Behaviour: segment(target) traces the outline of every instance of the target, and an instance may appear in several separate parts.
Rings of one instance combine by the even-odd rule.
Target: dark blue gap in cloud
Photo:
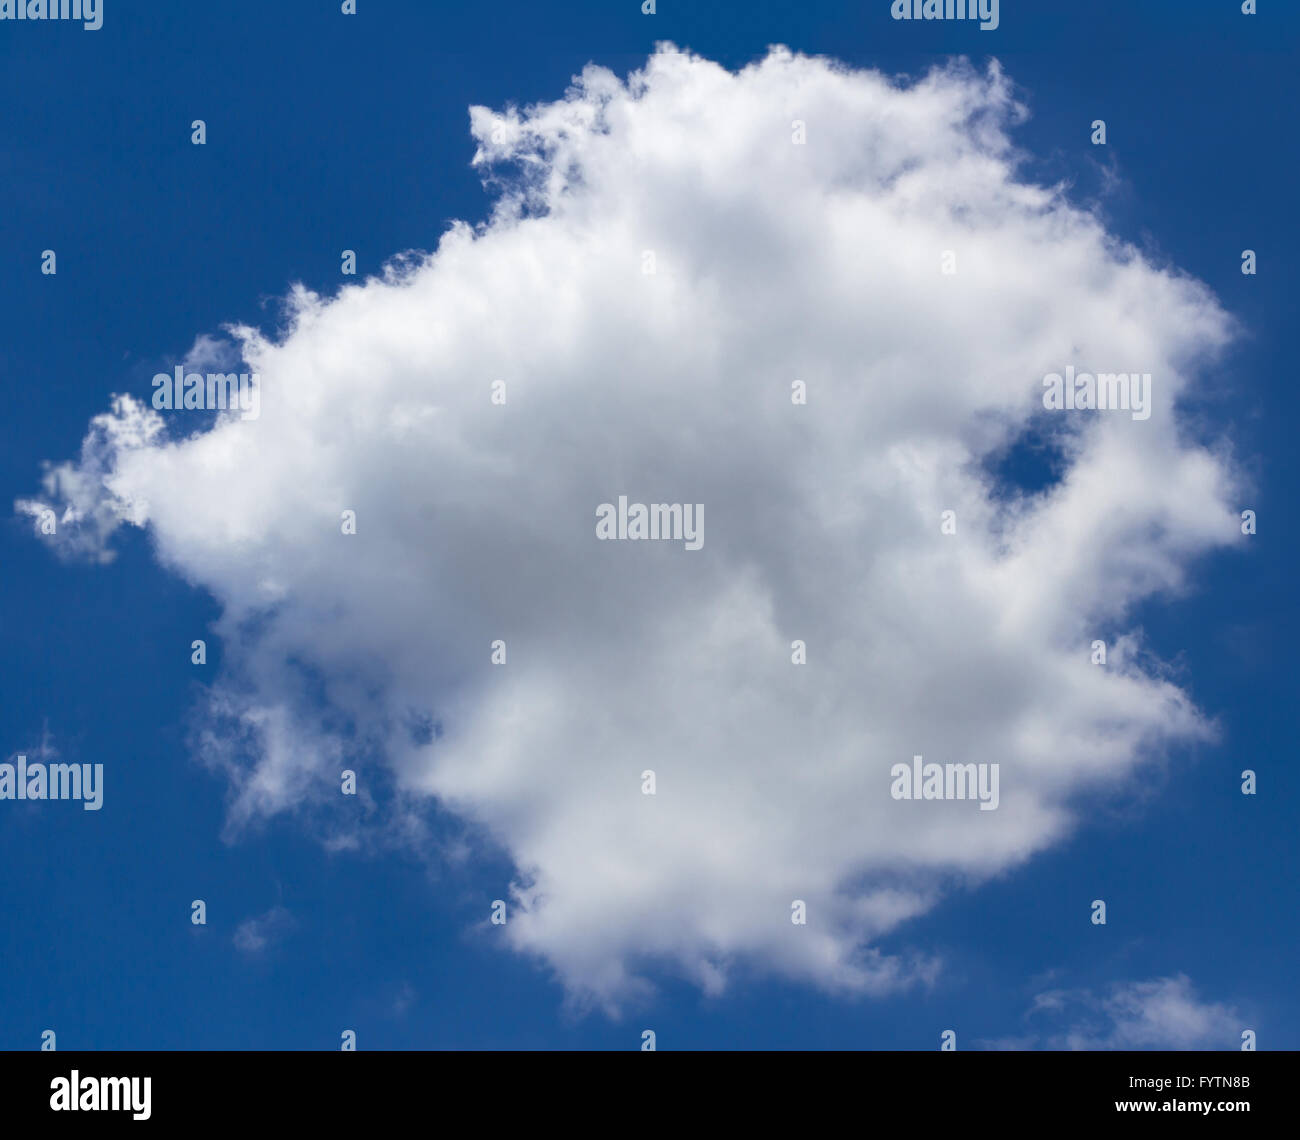
[[[996,501],[1006,501],[1043,492],[1058,484],[1067,470],[1069,459],[1065,448],[1066,432],[1062,417],[1051,418],[1043,414],[1031,420],[1022,431],[1005,444],[984,457],[981,466],[991,481],[991,491]]]

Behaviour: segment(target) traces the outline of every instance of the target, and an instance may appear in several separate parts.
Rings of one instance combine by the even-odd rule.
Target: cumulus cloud
[[[1013,866],[1065,836],[1080,792],[1119,789],[1144,765],[1213,731],[1162,666],[1141,654],[1133,606],[1186,588],[1193,558],[1238,540],[1231,466],[1179,422],[1179,397],[1207,379],[1232,323],[1204,286],[1125,247],[1059,189],[1028,182],[1009,135],[1024,113],[1001,70],[952,65],[909,84],[780,50],[737,73],[665,46],[627,80],[590,66],[555,103],[470,114],[478,167],[496,201],[487,223],[452,225],[431,255],[410,254],[330,299],[296,287],[282,330],[232,329],[237,354],[263,378],[260,419],[224,414],[198,435],[125,397],[94,424],[80,463],[53,468],[28,513],[53,503],[67,521],[51,539],[94,554],[123,523],[147,528],[160,560],[219,600],[225,671],[213,692],[201,754],[230,775],[232,829],[283,811],[340,813],[340,767],[389,792],[369,809],[414,839],[427,818],[460,820],[472,845],[499,844],[516,866],[504,939],[551,967],[576,998],[618,1008],[658,969],[679,971],[715,993],[740,969],[768,970],[837,990],[874,993],[932,975],[927,955],[884,956],[878,940],[952,889]],[[889,768],[918,754],[935,763],[1000,763],[1000,806],[892,800]],[[1065,369],[1152,374],[1152,416],[1043,410],[1042,377]],[[598,541],[595,511],[623,494],[632,502],[704,504],[704,543]],[[1023,438],[1054,441],[1062,477],[1036,492],[1019,492],[992,473],[991,461]],[[1106,668],[1090,664],[1092,639],[1112,644]],[[790,923],[792,900],[807,903],[807,925]],[[491,663],[493,640],[506,642],[507,664]],[[955,511],[956,534],[941,533],[941,512]]]
[[[1026,1036],[987,1043],[996,1048],[1071,1050],[1153,1050],[1240,1049],[1243,1018],[1235,1008],[1201,999],[1186,974],[1118,984],[1101,994],[1086,989],[1046,991],[1037,995],[1026,1017],[1047,1024]]]

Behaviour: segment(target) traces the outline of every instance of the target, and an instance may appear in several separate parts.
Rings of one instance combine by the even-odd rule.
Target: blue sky
[[[1116,986],[1186,976],[1198,1002],[1230,1006],[1265,1048],[1298,1048],[1295,769],[1291,739],[1294,533],[1285,488],[1296,485],[1295,392],[1285,355],[1296,287],[1294,95],[1296,12],[1265,0],[1261,16],[1243,17],[1236,3],[1051,5],[1003,0],[999,30],[892,22],[885,2],[664,4],[649,18],[633,2],[471,7],[363,0],[354,18],[325,1],[150,7],[107,0],[103,30],[0,24],[0,290],[0,366],[9,392],[0,475],[10,503],[36,491],[42,462],[76,456],[88,423],[118,391],[148,396],[150,377],[228,321],[271,326],[272,302],[298,280],[327,295],[339,287],[339,249],[356,249],[362,275],[403,249],[432,249],[452,219],[485,220],[491,203],[475,170],[466,108],[555,99],[588,61],[626,75],[663,39],[736,69],[778,44],[893,74],[918,74],[950,53],[999,60],[1032,116],[1013,132],[1035,181],[1071,181],[1070,199],[1096,209],[1111,232],[1206,283],[1243,328],[1195,406],[1255,478],[1259,531],[1245,547],[1190,561],[1188,596],[1143,603],[1132,620],[1198,706],[1221,725],[1217,742],[1183,747],[1120,795],[1087,800],[1074,835],[987,881],[961,887],[877,941],[882,950],[940,955],[946,967],[932,984],[877,996],[846,996],[742,967],[719,997],[666,970],[649,973],[658,993],[615,1017],[571,1013],[547,964],[501,947],[481,921],[512,872],[500,851],[453,866],[406,849],[330,853],[291,815],[278,815],[225,841],[226,782],[191,759],[189,732],[203,692],[187,648],[220,614],[212,594],[160,565],[140,531],[117,536],[110,566],[58,560],[16,515],[0,531],[0,740],[6,757],[51,743],[63,759],[106,764],[105,810],[91,815],[70,804],[0,804],[0,1048],[29,1049],[52,1027],[62,1048],[329,1049],[352,1027],[362,1048],[635,1048],[649,1026],[663,1048],[937,1048],[939,1031],[954,1026],[962,1043],[1044,1040],[1070,1026],[1025,1015],[1041,993],[1070,993],[1094,1012]],[[279,907],[291,916],[261,951],[240,950],[235,930]],[[1109,124],[1105,152],[1087,141],[1093,118]],[[1241,796],[1239,772],[1258,771],[1259,795]],[[1108,925],[1089,925],[1087,906],[1106,898]],[[58,250],[57,277],[38,273],[44,248]],[[1259,251],[1258,276],[1240,274],[1244,248]],[[190,145],[192,119],[207,120],[207,146]],[[194,898],[208,902],[208,926],[189,923]],[[222,669],[222,644],[211,637],[208,676]],[[1032,464],[1003,474],[1033,484]]]

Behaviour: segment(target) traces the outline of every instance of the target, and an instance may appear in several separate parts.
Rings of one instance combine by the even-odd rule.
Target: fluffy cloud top
[[[233,826],[280,811],[338,805],[341,767],[398,790],[385,808],[404,825],[436,805],[509,852],[517,871],[504,938],[551,966],[573,994],[614,1007],[638,989],[649,965],[679,970],[713,992],[742,965],[864,993],[908,982],[929,965],[879,954],[872,941],[935,903],[956,874],[971,882],[1018,863],[1065,835],[1080,790],[1118,787],[1152,757],[1211,729],[1125,626],[1137,601],[1183,587],[1190,560],[1238,537],[1231,469],[1180,429],[1178,402],[1231,334],[1230,321],[1204,287],[1125,248],[1059,190],[1025,183],[1008,132],[1022,114],[999,70],[952,66],[911,84],[778,50],[738,73],[666,47],[626,81],[592,66],[558,102],[502,113],[472,109],[477,163],[498,201],[487,224],[452,226],[432,254],[401,257],[382,276],[325,298],[297,288],[283,331],[232,330],[243,359],[263,378],[260,418],[229,415],[189,438],[185,411],[160,415],[125,397],[93,426],[80,463],[50,468],[43,500],[64,518],[55,540],[101,551],[118,521],[147,527],[162,561],[219,599],[227,670],[214,692],[204,755],[231,775]],[[1000,807],[891,799],[890,767],[917,754],[937,763],[1000,763]],[[1065,369],[1152,374],[1153,414],[1043,411],[1042,378]],[[623,494],[632,502],[704,504],[704,543],[598,541],[595,509]],[[1046,426],[1062,448],[1062,479],[1036,494],[1009,493],[988,471],[991,455]],[[1106,668],[1089,663],[1094,637],[1111,645]],[[807,926],[790,923],[793,899],[807,902]],[[491,663],[492,640],[506,641],[508,664]],[[941,534],[941,512],[956,511],[957,534]],[[807,665],[792,665],[793,641],[807,643]]]

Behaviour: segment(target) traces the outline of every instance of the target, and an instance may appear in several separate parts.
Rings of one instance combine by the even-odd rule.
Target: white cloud
[[[259,954],[278,941],[296,924],[289,910],[278,905],[261,915],[247,919],[239,924],[232,939],[238,950],[249,955]]]
[[[1153,1050],[1240,1049],[1243,1016],[1231,1006],[1201,1000],[1185,974],[1142,981],[1117,984],[1101,995],[1089,990],[1053,990],[1036,995],[1027,1017],[1040,1023],[1045,1017],[1059,1024],[1051,1029],[1037,1027],[1026,1036],[985,1043],[995,1048],[1073,1050]]]
[[[1195,995],[1189,978],[1180,975],[1115,988],[1103,1002],[1103,1010],[1112,1022],[1112,1028],[1105,1039],[1106,1047],[1124,1049],[1155,1048],[1231,1048],[1240,1046],[1241,1019],[1235,1010],[1222,1004],[1201,1002]]]
[[[186,372],[206,372],[214,369],[219,372],[226,372],[236,368],[240,363],[236,347],[231,341],[204,333],[197,336],[191,348],[181,363]]]
[[[875,992],[931,975],[934,962],[881,956],[872,943],[939,899],[955,873],[977,882],[1058,841],[1072,825],[1071,798],[1085,788],[1120,788],[1145,761],[1212,732],[1182,690],[1135,651],[1134,603],[1183,588],[1191,558],[1239,539],[1232,473],[1224,460],[1180,431],[1177,397],[1204,377],[1231,324],[1206,289],[1121,245],[1055,190],[1021,182],[1006,130],[1022,116],[1001,73],[952,67],[911,85],[779,51],[738,74],[666,48],[626,82],[591,67],[560,102],[503,115],[472,110],[478,165],[501,192],[489,224],[453,226],[431,257],[410,257],[330,300],[297,288],[283,337],[233,329],[243,359],[263,377],[261,418],[226,417],[196,439],[164,438],[156,416],[123,399],[95,425],[81,461],[46,477],[46,497],[75,511],[59,539],[96,551],[120,521],[148,526],[161,560],[219,599],[226,668],[202,751],[232,778],[232,827],[284,810],[339,805],[339,769],[357,767],[367,789],[390,777],[402,795],[383,809],[412,836],[431,799],[501,844],[518,867],[505,939],[549,964],[575,996],[613,1007],[638,991],[648,964],[680,970],[711,991],[744,965],[851,991]],[[1066,367],[1153,374],[1153,415],[1058,413],[1068,470],[1049,494],[1005,497],[981,463],[1043,419],[1042,376]],[[1001,807],[892,801],[889,768],[919,752],[932,761],[1001,764]],[[595,507],[623,494],[633,501],[706,504],[705,547],[595,540]],[[1113,645],[1107,667],[1090,665],[1088,644],[1099,636]],[[958,535],[940,534],[940,511],[957,511]],[[507,640],[509,664],[489,663],[494,638]],[[808,926],[789,923],[794,898],[808,903]],[[791,665],[792,640],[807,641],[808,665]],[[793,380],[808,383],[808,406],[791,405]],[[342,511],[357,511],[357,535],[340,534]],[[657,796],[640,794],[645,768],[657,771]],[[942,251],[956,251],[958,273],[940,274]],[[807,145],[791,143],[793,121],[807,123]],[[508,385],[504,408],[489,399],[496,380]]]
[[[41,498],[16,501],[17,512],[31,516],[42,534],[49,534],[57,550],[67,555],[90,558],[106,565],[116,557],[107,540],[123,521],[143,524],[147,516],[144,504],[134,505],[106,493],[105,481],[110,477],[120,454],[136,449],[149,449],[162,440],[163,425],[158,416],[129,397],[115,396],[111,412],[94,417],[83,444],[79,462],[46,463]],[[53,512],[53,530],[45,528],[42,515]]]

